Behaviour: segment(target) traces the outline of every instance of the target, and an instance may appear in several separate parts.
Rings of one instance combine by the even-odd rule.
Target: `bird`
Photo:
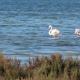
[[[80,28],[76,28],[75,31],[75,35],[78,37],[80,37]]]
[[[57,28],[54,27],[53,29],[52,25],[49,25],[49,32],[48,32],[50,36],[57,37],[59,36],[60,32]]]

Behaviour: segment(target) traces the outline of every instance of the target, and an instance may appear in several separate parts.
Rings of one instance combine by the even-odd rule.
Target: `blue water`
[[[0,51],[4,53],[12,54],[15,53],[17,54],[22,53],[22,54],[25,53],[27,54],[28,53],[35,55],[35,54],[40,55],[40,54],[42,55],[51,54],[55,52],[61,52],[64,56],[65,52],[71,51],[69,52],[75,52],[75,54],[80,52],[80,38],[76,38],[74,34],[74,29],[76,28],[80,28],[80,0],[0,0]],[[62,34],[59,39],[55,39],[55,40],[51,38],[52,37],[48,35],[48,27],[50,24],[61,30]]]

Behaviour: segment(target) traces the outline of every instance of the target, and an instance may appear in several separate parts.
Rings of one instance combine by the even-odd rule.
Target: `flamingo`
[[[76,28],[75,31],[75,35],[78,37],[80,37],[80,28]]]
[[[58,37],[60,33],[60,32],[57,28],[53,28],[50,24],[49,27],[49,35],[54,37]]]

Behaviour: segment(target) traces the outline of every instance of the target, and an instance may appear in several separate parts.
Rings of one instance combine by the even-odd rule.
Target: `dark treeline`
[[[22,65],[20,61],[16,59],[9,59],[5,57],[3,57],[5,56],[1,54],[0,57],[0,80],[80,80],[80,60],[76,59],[75,60],[72,58],[63,59],[61,55],[59,54],[54,54],[50,57],[37,57],[33,59],[29,60],[29,62],[25,62],[27,63]]]

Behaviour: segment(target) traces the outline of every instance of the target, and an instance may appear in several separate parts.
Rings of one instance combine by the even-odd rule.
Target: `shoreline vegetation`
[[[54,54],[49,57],[37,57],[32,59],[28,59],[30,60],[24,64],[21,64],[20,60],[16,59],[13,59],[5,57],[3,54],[0,54],[0,80],[80,80],[80,60],[76,58],[76,59],[71,58],[73,57],[69,57],[65,59],[62,58],[62,55],[55,53],[57,54]]]

